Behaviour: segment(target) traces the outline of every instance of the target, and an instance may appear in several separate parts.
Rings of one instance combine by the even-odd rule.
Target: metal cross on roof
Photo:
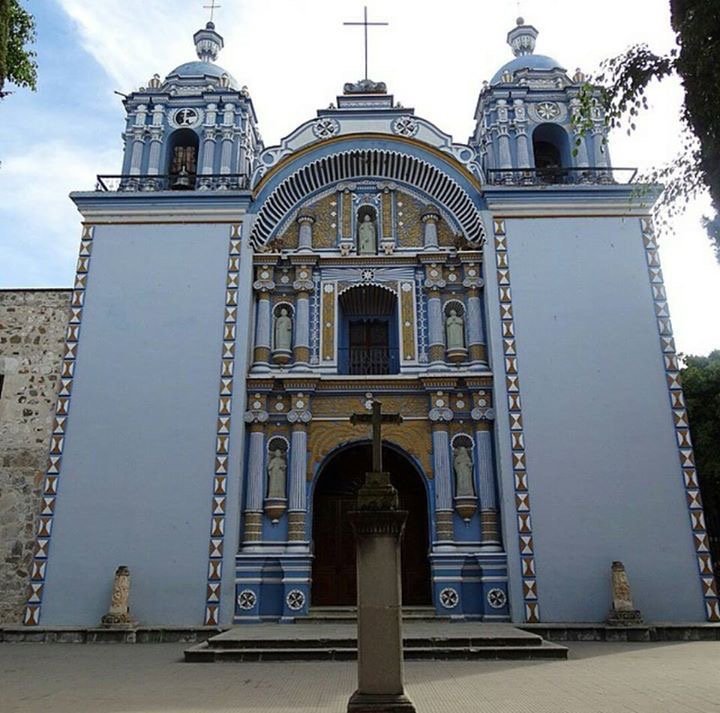
[[[367,5],[364,8],[364,22],[344,22],[343,24],[347,26],[364,26],[364,40],[365,62],[365,79],[368,80],[368,26],[386,26],[390,23],[384,22],[368,22]]]
[[[210,21],[212,24],[214,17],[214,11],[222,7],[216,3],[216,0],[210,0],[211,4],[209,5],[204,5],[203,7],[210,10]]]
[[[368,423],[372,424],[372,442],[373,464],[373,473],[382,473],[382,448],[381,427],[382,423],[402,423],[402,417],[398,414],[381,414],[381,402],[373,399],[372,406],[372,414],[352,414],[350,418],[352,424],[355,425],[359,423]]]

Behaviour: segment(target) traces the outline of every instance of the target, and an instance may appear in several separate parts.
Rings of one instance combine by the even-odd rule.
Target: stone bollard
[[[111,597],[110,607],[108,613],[103,616],[101,621],[104,627],[109,627],[128,628],[137,624],[130,616],[129,610],[130,575],[128,566],[123,565],[118,567],[115,573]]]
[[[635,609],[633,602],[629,581],[623,562],[617,561],[612,562],[611,578],[612,600],[612,607],[608,616],[607,623],[612,626],[629,626],[643,623],[643,619],[639,610]]]

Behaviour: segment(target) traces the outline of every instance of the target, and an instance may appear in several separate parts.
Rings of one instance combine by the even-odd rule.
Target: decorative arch
[[[485,240],[485,231],[478,207],[467,189],[445,171],[429,161],[400,149],[371,147],[341,150],[317,158],[304,164],[284,177],[260,202],[260,208],[250,238],[255,249],[261,249],[278,231],[282,230],[302,203],[332,184],[369,178],[389,180],[417,188],[442,208],[470,242],[482,245]]]

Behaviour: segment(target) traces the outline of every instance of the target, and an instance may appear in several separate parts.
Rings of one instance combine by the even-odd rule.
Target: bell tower
[[[610,159],[607,150],[607,129],[600,107],[593,108],[591,131],[580,134],[572,121],[580,110],[580,94],[587,77],[578,69],[571,78],[554,58],[534,53],[539,31],[520,17],[506,38],[516,57],[502,66],[489,81],[484,82],[478,101],[475,115],[476,127],[469,143],[477,149],[488,183],[525,185],[611,182]]]
[[[126,191],[242,189],[263,146],[257,127],[257,118],[247,87],[241,87],[232,75],[214,62],[225,43],[211,21],[193,35],[198,60],[185,63],[172,70],[163,81],[156,73],[145,86],[130,94],[124,101],[127,114],[124,159],[119,188]]]

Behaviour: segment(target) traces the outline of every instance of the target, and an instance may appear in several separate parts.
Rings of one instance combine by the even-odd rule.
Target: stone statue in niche
[[[376,254],[376,229],[375,224],[370,214],[365,214],[363,219],[358,228],[358,254]]]
[[[285,455],[281,449],[277,448],[272,451],[270,457],[267,468],[268,476],[268,499],[281,499],[285,498],[286,488],[286,475],[287,467]]]
[[[276,316],[275,329],[275,349],[282,351],[290,351],[292,342],[292,318],[290,317],[286,308],[281,308],[279,315]]]
[[[448,350],[465,348],[464,331],[464,319],[459,315],[455,309],[451,309],[449,315],[446,320],[446,332],[447,346]]]
[[[466,446],[459,445],[454,448],[453,464],[456,483],[456,495],[458,498],[474,496],[473,478],[473,462],[469,450]]]

